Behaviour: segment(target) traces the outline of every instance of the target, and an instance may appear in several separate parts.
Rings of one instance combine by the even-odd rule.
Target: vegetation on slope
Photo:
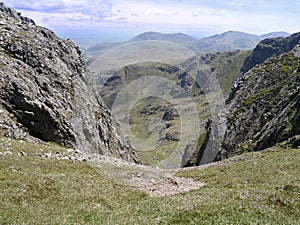
[[[7,147],[13,153],[0,156],[0,216],[1,224],[252,224],[298,224],[300,220],[300,185],[299,166],[300,158],[299,149],[294,149],[284,145],[279,146],[257,153],[250,153],[213,165],[195,168],[191,170],[183,170],[176,175],[183,177],[191,177],[204,183],[205,187],[186,193],[172,196],[156,198],[150,197],[146,194],[110,180],[98,173],[85,162],[75,162],[64,160],[43,159],[36,156],[37,153],[63,151],[59,146],[46,144],[31,144],[17,140],[0,137],[0,152],[7,152]],[[27,156],[17,156],[20,151],[26,152]]]
[[[293,136],[300,134],[299,119],[300,111],[299,107],[300,101],[299,82],[300,75],[299,64],[300,66],[299,48],[296,48],[292,51],[267,60],[266,62],[255,67],[243,76],[239,82],[232,100],[228,108],[229,109],[227,125],[227,132],[223,144],[224,151],[221,153],[225,156],[228,156],[240,153],[243,151],[258,151],[272,146]]]
[[[180,124],[181,119],[176,111],[175,99],[180,102],[180,108],[189,109],[195,104],[199,115],[200,123],[197,128],[200,134],[201,138],[195,138],[189,143],[189,151],[196,154],[205,139],[205,124],[210,115],[210,109],[207,100],[208,96],[203,94],[203,87],[199,87],[190,75],[186,72],[175,66],[161,63],[141,63],[129,65],[120,70],[107,80],[103,87],[100,88],[103,99],[110,108],[114,107],[114,115],[125,112],[123,106],[126,102],[125,99],[123,105],[114,104],[116,97],[122,95],[126,95],[121,90],[134,81],[156,75],[158,82],[160,78],[165,78],[169,81],[176,83],[178,87],[172,89],[171,91],[166,87],[161,90],[157,91],[158,94],[163,93],[169,96],[175,102],[167,102],[159,98],[143,98],[133,106],[130,112],[129,119],[132,133],[138,138],[144,140],[143,146],[141,147],[133,143],[137,149],[139,155],[145,164],[152,165],[165,158],[175,149],[180,139],[180,133],[181,129]],[[225,96],[227,96],[230,90],[232,81],[237,77],[244,60],[250,52],[237,50],[229,52],[204,54],[200,57],[201,63],[211,70],[210,76],[215,76]],[[157,140],[153,149],[146,148],[153,142],[153,138],[147,139],[152,135],[156,135]],[[195,63],[187,60],[187,65]],[[196,132],[191,129],[190,133]],[[183,89],[185,93],[182,95]]]

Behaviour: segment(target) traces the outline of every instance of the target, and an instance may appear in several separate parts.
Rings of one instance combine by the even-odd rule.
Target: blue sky
[[[140,32],[150,30],[165,32],[182,32],[189,33],[198,31],[204,33],[210,34],[219,33],[230,30],[237,30],[250,33],[261,34],[276,31],[286,31],[291,33],[299,31],[300,12],[299,14],[300,1],[286,0],[262,0],[251,0],[245,1],[239,0],[227,0],[223,1],[213,0],[103,0],[4,0],[5,4],[22,12],[22,14],[35,20],[38,25],[49,27],[53,29],[63,28],[66,29],[70,28],[79,30],[83,28],[115,29],[128,30]]]

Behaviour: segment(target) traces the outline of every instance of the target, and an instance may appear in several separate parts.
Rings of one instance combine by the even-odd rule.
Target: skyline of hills
[[[212,36],[206,37],[199,39],[183,33],[163,33],[152,31],[148,31],[140,34],[126,41],[122,42],[102,42],[96,43],[92,45],[86,44],[79,45],[82,49],[87,59],[93,58],[94,56],[98,56],[102,54],[106,51],[113,48],[121,45],[135,42],[140,41],[148,41],[152,40],[169,42],[177,44],[190,50],[196,53],[223,52],[225,51],[238,49],[243,50],[248,50],[252,49],[262,40],[268,38],[282,37],[286,37],[290,35],[289,33],[282,31],[277,31],[260,35],[251,34],[243,32],[237,31],[228,31],[220,34],[216,34]]]

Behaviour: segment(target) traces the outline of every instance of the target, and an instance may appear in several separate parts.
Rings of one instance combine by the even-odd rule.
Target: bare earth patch
[[[161,197],[175,195],[181,193],[188,192],[192,190],[196,190],[204,186],[206,184],[203,182],[196,181],[190,178],[180,178],[170,174],[166,173],[161,174],[157,173],[157,176],[151,179],[146,174],[148,173],[140,172],[135,174],[131,174],[132,176],[128,181],[129,185],[139,190],[146,192],[149,196],[154,197]],[[250,155],[243,155],[230,158],[222,161],[216,162],[211,163],[195,167],[190,167],[178,169],[173,171],[173,175],[175,171],[179,171],[196,170],[194,169],[202,170],[212,166],[229,165],[241,161],[255,160],[262,157],[260,153],[254,154]]]
[[[169,196],[181,193],[187,192],[198,189],[204,186],[204,183],[188,178],[181,178],[173,176],[166,177],[162,177],[161,179],[157,181],[153,179],[149,180],[140,175],[136,175],[138,176],[135,176],[130,179],[130,183],[136,188],[142,191],[145,191],[149,196],[154,197],[158,197]]]

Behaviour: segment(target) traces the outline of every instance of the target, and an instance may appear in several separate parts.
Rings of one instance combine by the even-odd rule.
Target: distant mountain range
[[[181,33],[167,34],[157,32],[149,31],[141,34],[126,42],[120,42],[100,43],[92,46],[85,51],[86,57],[89,58],[103,54],[107,50],[120,45],[140,41],[146,41],[153,40],[171,42],[182,46],[187,48],[192,51],[199,53],[221,52],[238,49],[243,50],[247,50],[252,49],[262,40],[267,38],[282,37],[286,37],[290,35],[289,33],[281,31],[282,32],[274,32],[266,34],[260,35],[249,34],[247,33],[235,31],[230,31],[220,34],[215,35],[201,39],[197,39],[185,34]]]

